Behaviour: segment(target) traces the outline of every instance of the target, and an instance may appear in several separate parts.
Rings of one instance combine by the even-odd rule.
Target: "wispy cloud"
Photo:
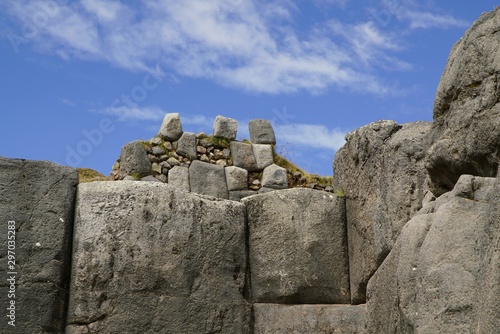
[[[112,116],[116,116],[119,121],[139,120],[144,121],[155,121],[162,120],[166,113],[168,112],[158,107],[137,107],[127,106],[123,105],[118,107],[109,107],[102,109],[96,111],[100,113]]]
[[[20,34],[24,26],[34,26],[34,35],[22,37],[43,51],[56,54],[66,59],[76,58],[104,61],[131,71],[155,72],[157,63],[178,77],[206,78],[228,87],[254,92],[274,94],[302,91],[321,93],[334,88],[385,96],[396,90],[376,72],[380,70],[406,70],[412,66],[397,57],[401,44],[396,35],[379,29],[369,21],[350,24],[328,19],[308,27],[298,26],[295,20],[301,13],[295,2],[288,0],[241,0],[236,2],[227,0],[188,0],[184,1],[154,0],[134,4],[112,0],[84,0],[72,2],[5,0],[0,7],[10,17],[18,21]],[[443,16],[429,12],[409,11],[399,8],[392,8],[399,20],[408,19],[412,28],[449,27],[458,26],[463,23],[450,16]],[[346,0],[318,0],[316,1],[344,6]],[[25,18],[44,17],[41,22],[27,22]]]
[[[281,125],[275,126],[276,135],[282,145],[286,143],[296,145],[300,145],[318,149],[327,149],[335,151],[345,144],[345,139],[344,139],[346,132],[336,128],[330,129],[323,125],[307,124],[289,124],[285,125]]]

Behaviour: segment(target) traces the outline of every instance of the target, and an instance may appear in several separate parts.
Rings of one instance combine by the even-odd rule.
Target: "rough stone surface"
[[[196,134],[194,133],[188,132],[184,132],[181,137],[178,141],[177,153],[192,160],[198,159],[197,158],[197,151]]]
[[[274,162],[273,153],[273,149],[271,145],[259,144],[254,144],[252,145],[253,149],[253,153],[256,161],[257,168],[258,170],[262,170],[267,167],[273,164]]]
[[[169,184],[177,189],[184,191],[190,191],[189,174],[189,168],[187,167],[175,166],[169,171],[168,176],[168,182]]]
[[[238,167],[233,166],[225,168],[225,173],[227,185],[229,191],[242,190],[246,190],[248,186],[248,171]]]
[[[140,181],[151,182],[161,182],[160,180],[153,176],[149,175],[149,176],[144,177],[140,179]]]
[[[210,164],[196,160],[191,163],[189,170],[189,179],[191,191],[196,193],[225,199],[229,198],[224,167],[216,165]]]
[[[404,224],[421,208],[421,204],[426,192],[426,171],[424,165],[425,153],[428,147],[426,138],[431,126],[428,122],[418,122],[399,125],[392,121],[379,121],[365,126],[346,135],[346,144],[337,152],[334,162],[334,189],[343,189],[346,195],[347,221],[349,240],[350,272],[352,301],[354,304],[365,303],[366,285],[369,279],[380,265],[391,249]]]
[[[500,130],[500,94],[498,94],[500,65],[500,40],[497,35],[500,28],[500,9],[481,16],[455,45],[452,50],[437,90],[434,107],[434,121],[431,135],[434,143],[429,152],[426,166],[429,172],[431,189],[436,195],[451,190],[461,174],[495,177],[500,158]]]
[[[248,190],[241,190],[239,191],[230,191],[229,194],[229,199],[235,201],[241,201],[243,198],[257,194],[257,192],[256,191]]]
[[[129,175],[137,174],[141,177],[151,175],[151,163],[140,141],[134,141],[123,146],[120,157],[120,170],[122,174]]]
[[[263,187],[267,188],[278,189],[284,189],[288,188],[288,178],[286,169],[279,166],[275,164],[272,164],[264,169],[261,182]]]
[[[216,118],[214,124],[214,136],[226,138],[230,140],[234,140],[237,134],[238,124],[237,120],[218,115]]]
[[[234,165],[235,166],[243,168],[249,171],[254,171],[258,170],[257,165],[253,151],[252,145],[246,143],[233,141],[230,146]]]
[[[259,334],[295,333],[298,334],[330,334],[334,333],[349,334],[365,334],[364,321],[366,309],[365,305],[354,306],[342,305],[294,305],[260,304],[256,303],[254,307],[255,320],[254,333]]]
[[[250,134],[251,142],[255,144],[272,144],[272,145],[276,144],[276,140],[275,135],[273,128],[271,124],[268,120],[260,119],[255,119],[249,122],[249,130]]]
[[[207,199],[190,193],[180,192],[165,183],[125,182],[97,182],[79,185],[76,212],[73,267],[71,285],[72,292],[69,309],[68,333],[83,333],[87,330],[92,333],[250,333],[250,306],[243,297],[246,275],[245,227],[244,206],[236,202]]]
[[[241,200],[247,207],[249,231],[249,250],[253,301],[264,303],[309,304],[326,303],[350,303],[347,239],[345,225],[345,203],[343,198],[313,190],[296,188],[252,196]]]
[[[0,328],[0,333],[64,333],[69,283],[71,256],[71,240],[73,227],[75,194],[78,178],[76,169],[61,166],[48,162],[0,158],[0,218],[1,224],[0,259],[2,259],[0,269],[0,291],[2,310],[2,318]],[[8,272],[16,271],[16,310],[15,327],[8,325],[7,309],[9,301],[8,294],[11,285],[7,283]],[[8,236],[15,236],[15,258],[16,262],[14,270],[8,270]],[[15,221],[15,234],[8,233],[9,221]]]
[[[453,191],[445,194],[427,205],[405,225],[392,251],[370,281],[368,287],[368,305],[367,324],[369,333],[497,333],[500,326],[500,224],[500,183],[493,178],[483,178],[464,175],[458,181]]]
[[[170,141],[177,141],[181,136],[183,132],[180,117],[178,113],[170,113],[165,115],[164,119],[159,131],[158,135],[164,139]]]

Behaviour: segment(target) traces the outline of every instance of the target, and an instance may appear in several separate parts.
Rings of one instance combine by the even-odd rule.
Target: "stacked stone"
[[[233,119],[221,116],[216,117],[213,127],[213,133],[210,137],[203,133],[183,132],[179,113],[166,114],[157,136],[146,142],[139,141],[131,142],[123,147],[120,158],[115,165],[111,174],[115,180],[132,180],[151,181],[168,183],[182,190],[238,201],[242,198],[259,193],[288,188],[288,175],[285,169],[274,164],[274,146],[276,142],[274,131],[270,122],[262,119],[252,120],[249,125],[251,141],[236,141],[238,122]]]

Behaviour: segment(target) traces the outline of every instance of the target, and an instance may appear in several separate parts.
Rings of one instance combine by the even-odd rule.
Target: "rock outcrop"
[[[337,152],[334,162],[334,187],[343,189],[346,195],[347,224],[349,240],[350,274],[352,302],[356,304],[365,302],[366,286],[368,281],[390,251],[404,224],[419,210],[426,191],[425,181],[427,176],[424,164],[424,159],[428,145],[427,136],[431,126],[428,122],[418,122],[399,125],[392,121],[379,121],[365,126],[346,135],[346,144]]]
[[[500,53],[500,9],[481,16],[455,45],[452,50],[445,70],[442,76],[437,92],[434,107],[434,120],[431,135],[433,144],[427,158],[426,167],[429,172],[431,189],[437,196],[452,189],[461,175],[466,174],[491,177],[495,177],[500,159],[500,95],[499,91]]]
[[[2,259],[0,269],[0,291],[2,310],[0,325],[0,333],[63,333],[65,327],[71,258],[71,243],[73,228],[74,206],[76,187],[78,182],[76,169],[61,166],[48,162],[0,158],[0,214],[1,228],[0,259]]]
[[[453,190],[422,208],[419,213],[406,224],[392,251],[370,281],[368,288],[368,308],[367,323],[368,333],[497,333],[500,326],[500,224],[500,180],[462,175]]]

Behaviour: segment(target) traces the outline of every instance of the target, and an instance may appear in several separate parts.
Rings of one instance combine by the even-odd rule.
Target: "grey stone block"
[[[248,190],[241,190],[237,191],[230,191],[229,194],[229,199],[233,201],[241,201],[241,199],[254,195],[258,194],[257,193],[256,191]]]
[[[286,169],[283,168],[275,164],[272,164],[264,169],[261,183],[263,187],[275,189],[284,189],[288,188],[288,178]]]
[[[237,134],[238,124],[237,120],[221,116],[220,115],[216,117],[214,124],[214,136],[226,138],[230,140],[234,140],[235,139]]]
[[[229,197],[226,181],[224,167],[203,162],[196,160],[191,163],[189,170],[189,179],[191,191],[200,194],[217,197],[218,198],[228,199]]]
[[[256,162],[257,168],[258,170],[262,170],[267,167],[273,164],[274,163],[273,150],[272,145],[264,144],[253,144],[252,147],[253,147],[253,151]]]
[[[227,186],[229,191],[240,190],[246,190],[248,187],[248,171],[242,168],[241,168],[235,166],[225,167],[225,171]]]
[[[177,152],[178,154],[193,160],[197,159],[197,154],[196,147],[197,149],[196,140],[196,134],[194,133],[188,132],[184,132],[181,137],[178,141]]]
[[[180,117],[178,113],[170,113],[165,115],[164,119],[159,131],[158,135],[164,139],[170,141],[177,141],[181,136],[183,132]]]
[[[177,189],[184,191],[190,191],[189,172],[189,168],[187,167],[176,166],[169,170],[168,177],[168,182],[169,184]]]
[[[255,144],[272,144],[272,145],[276,144],[276,140],[274,130],[271,124],[268,120],[260,119],[255,119],[249,122],[249,130],[250,134],[251,142]]]
[[[245,242],[245,225],[244,206],[237,202],[208,199],[191,193],[180,192],[167,184],[142,182],[95,182],[79,185],[76,215],[73,264],[67,333],[161,333],[178,334],[193,333],[250,334],[251,307],[242,294],[245,289],[247,265]]]
[[[61,166],[48,162],[0,158],[0,259],[2,259],[0,267],[0,298],[2,306],[2,318],[0,328],[0,333],[63,333],[65,325],[71,261],[71,242],[73,227],[75,194],[78,178],[76,169]],[[6,309],[14,299],[15,303],[15,327],[9,325],[7,314],[11,313]],[[7,297],[11,286],[6,279],[15,276],[15,299]],[[9,268],[8,257],[9,246],[15,257],[15,267]],[[18,272],[14,276],[6,272]],[[15,236],[15,245],[11,242]],[[9,229],[11,225],[14,229]]]
[[[345,200],[324,192],[302,188],[295,188],[257,195],[242,199],[247,209],[249,232],[249,250],[253,301],[263,303],[310,304],[341,304],[350,302],[347,239],[345,220]]]
[[[253,151],[252,145],[246,143],[233,141],[231,144],[231,152],[233,160],[233,165],[239,167],[243,168],[249,171],[258,171],[257,164]]]
[[[120,157],[120,171],[125,175],[132,175],[137,174],[141,177],[151,175],[151,163],[149,159],[145,150],[140,141],[134,141],[123,146]]]

